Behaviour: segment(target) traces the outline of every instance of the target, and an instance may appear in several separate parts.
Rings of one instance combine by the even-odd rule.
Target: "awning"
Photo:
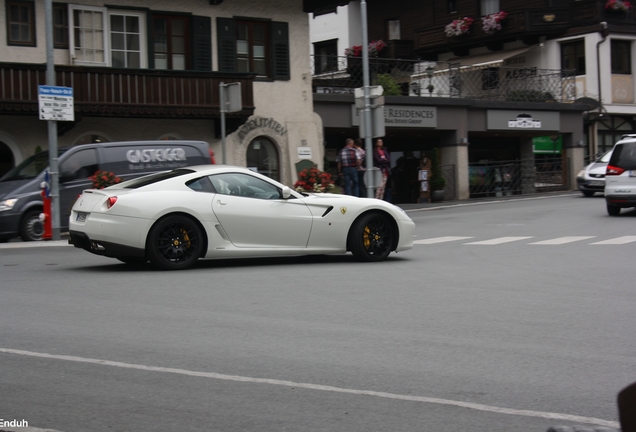
[[[471,66],[472,67],[495,67],[502,66],[506,60],[517,56],[527,52],[537,47],[538,45],[531,46],[517,49],[503,51],[499,51],[464,57],[457,57],[447,60],[446,63],[455,63],[459,62],[461,67]]]

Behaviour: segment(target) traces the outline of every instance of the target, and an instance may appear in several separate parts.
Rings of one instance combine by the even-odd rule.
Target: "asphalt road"
[[[182,272],[158,272],[149,267],[134,268],[58,243],[0,245],[0,420],[26,420],[30,426],[65,431],[421,431],[444,432],[477,431],[545,431],[552,425],[617,426],[616,392],[636,379],[636,360],[633,333],[636,323],[632,257],[636,251],[636,211],[613,218],[606,215],[602,197],[588,198],[568,194],[560,196],[408,210],[417,224],[415,248],[377,264],[356,263],[350,255],[302,258],[201,261],[195,269]]]

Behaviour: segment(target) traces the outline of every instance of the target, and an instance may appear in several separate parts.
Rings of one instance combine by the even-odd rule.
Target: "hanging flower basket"
[[[502,30],[501,22],[505,19],[508,14],[503,11],[499,11],[501,12],[492,13],[485,16],[481,18],[482,24],[482,30],[487,34],[493,34],[498,31]]]
[[[605,9],[616,12],[625,12],[629,11],[632,7],[632,5],[629,1],[625,0],[608,0],[605,5]]]
[[[474,21],[474,19],[469,17],[463,17],[453,21],[445,27],[445,32],[447,37],[454,37],[463,35],[468,33],[472,24]]]
[[[376,41],[371,41],[368,45],[368,53],[370,57],[378,57],[381,52],[388,46],[381,39]],[[350,57],[362,57],[362,45],[357,45],[345,49],[345,56]]]

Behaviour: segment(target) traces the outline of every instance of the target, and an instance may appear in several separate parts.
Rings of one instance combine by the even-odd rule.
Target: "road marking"
[[[502,237],[489,240],[475,242],[467,243],[463,243],[466,245],[496,245],[506,243],[523,240],[528,239],[533,237],[531,236],[527,236],[525,237]]]
[[[447,236],[443,237],[432,238],[426,239],[416,240],[412,243],[417,244],[435,244],[439,243],[455,241],[469,239],[474,238],[472,237],[466,237],[450,236]]]
[[[597,237],[595,236],[567,236],[563,237],[553,239],[531,243],[528,244],[535,245],[559,245],[588,239]]]
[[[622,236],[624,237],[620,237],[603,241],[595,242],[596,243],[591,243],[591,245],[620,245],[629,243],[634,242],[636,242],[636,236]]]
[[[180,369],[151,366],[64,355],[58,355],[4,348],[0,348],[1,353],[60,360],[147,371],[169,373],[188,376],[231,381],[274,385],[332,392],[379,397],[383,398],[461,407],[481,411],[512,415],[543,418],[553,420],[577,422],[617,428],[621,426],[616,422],[595,418],[559,413],[512,409],[467,402],[436,398],[405,395],[374,391],[352,389],[273,379],[256,378]]]

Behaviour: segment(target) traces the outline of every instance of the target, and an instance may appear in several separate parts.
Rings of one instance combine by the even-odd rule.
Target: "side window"
[[[284,22],[276,22],[257,20],[218,18],[217,23],[219,62],[219,72],[251,72],[260,76],[272,78],[276,80],[290,80],[290,62],[288,24]]]
[[[189,187],[189,188],[197,192],[216,193],[216,191],[209,178],[207,177],[202,177],[202,178],[191,180],[185,184]]]
[[[60,168],[61,178],[62,181],[80,180],[84,180],[93,175],[98,169],[96,149],[84,149],[76,152],[70,155],[67,159],[63,161]]]
[[[246,174],[238,173],[226,173],[209,176],[215,190],[220,194],[262,199],[281,199],[281,194],[279,188],[274,185],[255,177]]]
[[[7,45],[32,46],[36,46],[35,31],[35,24],[34,1],[6,1],[6,15]]]

